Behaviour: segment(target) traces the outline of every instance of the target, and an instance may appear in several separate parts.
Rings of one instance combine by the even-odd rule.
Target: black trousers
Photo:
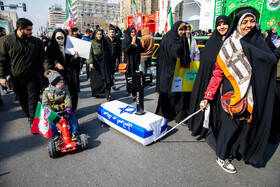
[[[40,99],[40,80],[39,75],[38,77],[28,78],[29,79],[18,78],[12,77],[12,81],[14,86],[14,91],[21,105],[21,106],[27,117],[31,119],[31,121],[33,121],[36,110],[37,104]]]

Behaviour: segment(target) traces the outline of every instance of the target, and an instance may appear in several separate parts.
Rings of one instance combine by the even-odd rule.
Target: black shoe
[[[61,145],[62,145],[62,143],[60,137],[61,136],[56,136],[53,138],[54,142],[56,148]]]
[[[79,136],[78,133],[72,133],[72,135],[71,140],[74,141],[78,141],[79,140]]]
[[[30,117],[28,117],[28,122],[31,130],[33,123],[33,122]]]
[[[111,101],[112,99],[111,95],[108,95],[107,97],[107,101]]]

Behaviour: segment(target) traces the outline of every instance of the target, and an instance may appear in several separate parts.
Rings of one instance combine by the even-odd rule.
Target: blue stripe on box
[[[149,131],[148,131],[144,128],[139,126],[124,119],[119,117],[100,106],[98,110],[98,114],[102,116],[104,118],[116,125],[123,129],[132,133],[142,138],[146,138],[152,136],[153,134],[153,130]],[[167,127],[167,120],[166,122],[161,128],[161,132],[163,132]]]

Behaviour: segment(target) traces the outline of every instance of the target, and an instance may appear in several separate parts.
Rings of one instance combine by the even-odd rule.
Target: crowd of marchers
[[[203,49],[199,49],[192,30],[192,26],[182,21],[177,21],[168,32],[162,35],[156,66],[156,90],[159,94],[155,113],[170,121],[174,120],[177,124],[198,110],[203,110],[183,124],[189,128],[193,136],[198,136],[197,141],[204,139],[216,152],[216,161],[221,168],[229,173],[236,173],[236,169],[231,162],[233,159],[244,160],[247,165],[259,166],[263,164],[266,147],[268,143],[279,143],[280,137],[279,119],[280,97],[280,81],[277,72],[277,63],[280,57],[279,37],[274,27],[262,33],[256,22],[256,13],[251,10],[243,10],[235,16],[231,24],[228,17],[224,15],[217,17],[214,31],[202,34],[210,36]],[[32,36],[32,21],[21,17],[17,22],[17,27],[14,33],[6,35],[4,28],[0,28],[0,70],[1,84],[4,94],[10,86],[14,92],[31,126],[32,126],[37,104],[40,99],[40,91],[43,90],[42,103],[56,112],[67,110],[65,116],[71,123],[72,140],[76,142],[78,138],[78,121],[74,113],[78,106],[78,95],[80,91],[80,82],[79,78],[84,64],[86,64],[86,75],[89,80],[93,99],[99,99],[104,93],[107,100],[117,99],[112,96],[111,89],[117,89],[114,77],[120,63],[127,63],[127,68],[125,76],[131,76],[140,70],[144,73],[151,73],[151,63],[155,40],[148,27],[138,31],[133,27],[129,27],[122,33],[118,26],[111,25],[105,30],[98,28],[94,30],[88,29],[82,37],[76,27],[71,30],[71,36],[91,42],[88,60],[81,58],[77,52],[73,55],[65,53],[68,30],[56,29],[53,33],[51,39],[43,36],[39,39]],[[192,92],[173,92],[172,87],[175,69],[179,58],[181,66],[186,66],[193,61],[199,61],[200,65],[197,73]],[[54,120],[51,125],[56,146],[60,146],[61,142]],[[136,91],[127,85],[125,94],[135,100]],[[200,32],[194,35],[202,35]],[[160,37],[157,32],[155,36]]]

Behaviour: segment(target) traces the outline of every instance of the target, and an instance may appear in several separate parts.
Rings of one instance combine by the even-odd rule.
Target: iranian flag
[[[52,138],[52,132],[50,127],[50,123],[57,117],[57,113],[54,112],[50,109],[39,102],[38,102],[34,119],[31,131],[31,133],[41,133],[44,137],[48,138]]]
[[[172,8],[171,6],[168,13],[167,20],[165,26],[165,33],[167,33],[171,28],[173,24],[172,9]]]
[[[54,9],[53,12],[53,14],[61,14],[61,10],[57,9]]]
[[[132,1],[133,9],[133,17],[136,31],[137,29],[138,31],[138,23],[136,9],[137,11],[137,6],[135,0]]]
[[[66,12],[67,14],[65,19],[65,23],[64,23],[67,28],[69,28],[69,30],[74,27],[74,16],[71,10],[72,0],[66,0]],[[70,31],[69,33],[71,33]]]

